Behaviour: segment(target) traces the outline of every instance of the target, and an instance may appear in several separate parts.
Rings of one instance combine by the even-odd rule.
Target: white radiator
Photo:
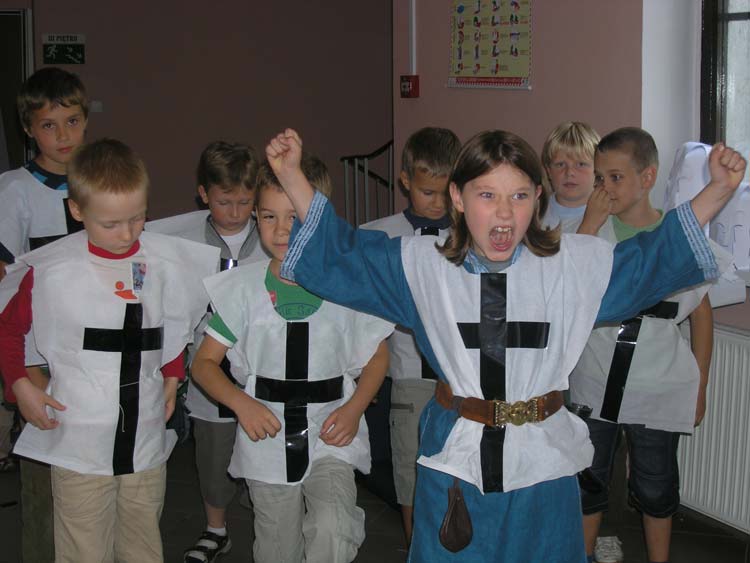
[[[678,456],[681,476],[681,498],[684,505],[750,534],[750,336],[734,332],[718,325],[714,332],[714,348],[708,390],[706,417],[692,437],[686,436],[681,438]]]

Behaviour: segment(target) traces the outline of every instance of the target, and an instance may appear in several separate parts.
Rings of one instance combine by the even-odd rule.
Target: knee
[[[630,498],[631,504],[644,513],[655,518],[663,518],[671,516],[676,512],[679,506],[680,499],[679,490],[679,483],[670,481],[648,481],[641,479],[630,482]]]

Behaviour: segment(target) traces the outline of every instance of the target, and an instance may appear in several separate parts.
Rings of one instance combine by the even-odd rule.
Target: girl
[[[381,316],[413,329],[420,350],[440,378],[436,394],[422,413],[420,453],[415,504],[415,526],[409,561],[585,561],[579,494],[575,474],[590,465],[593,452],[584,423],[560,407],[567,379],[581,352],[594,322],[626,319],[675,290],[716,276],[716,264],[700,228],[728,199],[744,174],[745,162],[735,151],[721,147],[712,163],[712,181],[696,199],[666,216],[660,230],[642,234],[615,248],[596,238],[542,230],[539,219],[547,204],[538,157],[527,143],[512,133],[492,130],[473,137],[462,149],[450,178],[453,233],[442,247],[425,236],[399,240],[375,231],[356,231],[336,217],[326,199],[312,190],[299,169],[301,139],[289,128],[270,142],[265,154],[296,209],[299,219],[281,273],[322,297]]]

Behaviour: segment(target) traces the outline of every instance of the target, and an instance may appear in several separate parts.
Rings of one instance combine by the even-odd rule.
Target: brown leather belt
[[[518,401],[513,403],[497,400],[487,400],[471,397],[465,397],[455,396],[447,383],[438,380],[435,393],[436,401],[443,407],[450,410],[456,410],[462,417],[493,427],[502,427],[510,423],[517,426],[530,422],[540,422],[548,418],[558,411],[563,405],[563,393],[559,391],[552,391],[542,396],[535,397],[526,401]]]

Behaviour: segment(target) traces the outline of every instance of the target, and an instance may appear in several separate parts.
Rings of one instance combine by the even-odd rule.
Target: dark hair
[[[250,146],[239,143],[222,141],[214,141],[207,146],[201,154],[196,173],[198,183],[208,192],[212,186],[218,186],[225,190],[231,190],[240,184],[249,190],[253,189],[259,162],[255,152]]]
[[[603,137],[598,144],[597,151],[603,153],[612,150],[625,152],[629,154],[637,170],[640,172],[650,166],[658,167],[658,151],[653,137],[646,131],[637,127],[624,127],[615,130]]]
[[[406,141],[402,154],[402,169],[411,180],[418,169],[433,176],[441,176],[449,174],[461,147],[458,137],[449,129],[434,127],[425,127],[412,134]]]
[[[135,192],[141,189],[147,190],[149,181],[144,163],[130,147],[119,140],[104,138],[79,146],[69,164],[67,171],[69,196],[80,208],[84,208],[93,194],[102,193],[114,193],[118,194]]]
[[[31,118],[33,112],[42,108],[48,103],[53,107],[61,106],[67,108],[76,105],[80,106],[85,118],[89,115],[89,102],[85,88],[79,77],[75,74],[56,67],[46,67],[36,72],[25,81],[16,99],[19,118],[25,130],[31,128]]]
[[[516,168],[528,176],[535,186],[542,186],[542,167],[537,155],[531,146],[520,137],[512,133],[499,130],[493,130],[480,133],[471,138],[462,148],[448,182],[456,185],[457,189],[462,192],[467,183],[490,172],[502,164],[507,164]],[[560,229],[546,229],[541,226],[541,219],[546,211],[548,203],[548,196],[545,190],[541,190],[541,195],[536,201],[534,215],[523,239],[524,244],[537,256],[549,256],[558,253],[560,245]],[[450,213],[452,226],[451,233],[442,247],[437,247],[447,259],[456,264],[461,265],[473,243],[473,239],[466,223],[464,215],[451,206]]]

